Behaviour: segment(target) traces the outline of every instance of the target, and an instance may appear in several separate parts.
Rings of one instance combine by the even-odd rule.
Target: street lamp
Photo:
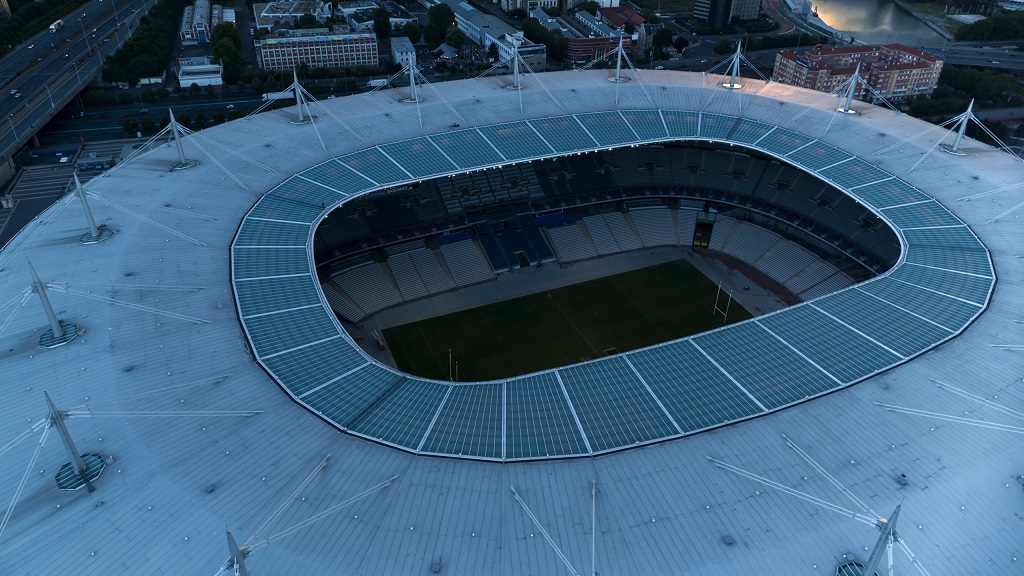
[[[8,120],[10,121],[12,133],[14,134],[15,141],[19,140],[18,139],[18,136],[16,132],[15,125],[13,121],[13,114],[11,114]]]
[[[90,45],[88,37],[84,28],[84,24],[82,20],[83,19],[79,19],[79,23],[83,33],[83,38],[84,38],[87,45],[88,52],[91,54],[91,45]]]
[[[52,98],[52,93],[51,93],[49,85],[45,86],[51,105],[51,109],[55,107],[55,105]]]

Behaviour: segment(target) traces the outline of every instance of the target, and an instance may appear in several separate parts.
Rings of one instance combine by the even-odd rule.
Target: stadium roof
[[[74,198],[65,198],[30,225],[0,255],[4,389],[0,440],[14,439],[46,416],[43,389],[76,415],[67,422],[80,450],[108,459],[95,492],[57,492],[52,477],[68,458],[55,440],[45,444],[19,490],[36,447],[34,436],[0,454],[0,499],[20,498],[1,539],[0,573],[58,572],[72,564],[79,573],[215,573],[226,558],[225,525],[244,543],[252,534],[249,568],[264,573],[470,574],[651,573],[734,574],[776,568],[790,574],[828,574],[847,555],[864,559],[878,532],[866,522],[904,502],[900,523],[904,543],[931,574],[1017,573],[1020,496],[1020,361],[1021,227],[1013,213],[1023,169],[1006,154],[972,141],[966,158],[934,153],[909,172],[941,134],[935,132],[874,155],[931,125],[862,103],[859,116],[833,115],[833,96],[748,80],[741,92],[722,90],[698,74],[641,71],[643,81],[620,85],[595,71],[531,77],[524,92],[502,90],[503,78],[446,83],[424,91],[425,104],[402,104],[392,91],[328,101],[326,105],[346,125],[318,112],[322,149],[312,126],[292,126],[284,110],[216,127],[184,140],[187,154],[204,162],[185,172],[166,171],[177,157],[172,147],[161,147],[90,183],[96,217],[118,233],[98,246],[77,243],[86,223]],[[304,286],[286,294],[312,315],[303,331],[337,330],[308,291],[311,223],[354,190],[507,161],[675,138],[741,142],[817,171],[901,229],[907,260],[885,278],[783,313],[693,339],[688,358],[732,359],[756,370],[843,384],[887,365],[893,355],[911,357],[974,321],[961,336],[888,372],[793,408],[695,436],[584,459],[499,464],[419,456],[341,433],[293,402],[253,360],[273,354],[255,335],[250,349],[232,301],[231,273],[272,269]],[[520,390],[550,390],[556,373],[566,387],[598,385],[595,372],[614,363],[617,377],[681,364],[652,356],[685,353],[674,343],[616,359],[534,375]],[[61,317],[84,330],[71,344],[45,351],[35,345],[47,322],[31,292],[27,259],[40,271]],[[651,433],[672,436],[673,407],[650,382],[630,388],[662,423]],[[237,230],[241,243],[282,246],[265,259],[245,261],[229,248]],[[278,303],[238,293],[242,315],[275,314]],[[477,136],[494,145],[454,153],[445,171],[436,164],[452,143]],[[739,348],[736,333],[783,333],[751,340],[772,345],[768,354]],[[300,222],[257,229],[241,220],[257,200],[280,184],[248,217]],[[428,382],[457,405],[480,392]],[[358,361],[356,353],[337,349],[338,357],[313,355],[301,364]],[[832,363],[853,348],[874,361],[872,365]],[[622,421],[616,406],[591,416],[593,425]],[[374,419],[382,430],[406,426],[396,412]],[[498,123],[538,138],[502,140]],[[318,176],[361,182],[357,170],[372,179],[347,189]],[[801,325],[807,338],[827,325],[831,340],[798,340]],[[992,278],[986,247],[1000,281],[988,299]],[[899,573],[914,571],[908,559],[897,557]],[[491,407],[507,396],[490,385]],[[587,434],[585,413],[571,438]],[[288,331],[272,337],[312,341]],[[602,393],[621,393],[605,381]]]
[[[242,320],[257,357],[295,399],[344,430],[415,452],[496,460],[589,455],[677,437],[778,409],[862,380],[921,353],[961,332],[985,307],[996,280],[984,247],[963,223],[927,195],[865,161],[813,137],[754,120],[710,113],[659,109],[610,111],[551,117],[463,129],[384,144],[344,155],[298,174],[264,196],[246,217],[232,248],[234,288]],[[673,140],[696,140],[738,143],[801,166],[854,197],[901,231],[907,258],[883,276],[854,288],[766,317],[675,342],[541,374],[471,385],[411,378],[373,361],[350,337],[323,302],[306,247],[325,209],[380,188],[544,157]]]

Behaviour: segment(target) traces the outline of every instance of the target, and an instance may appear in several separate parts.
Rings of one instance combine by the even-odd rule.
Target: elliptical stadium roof
[[[934,574],[1018,573],[1021,460],[1018,446],[1021,363],[1017,350],[1021,304],[1020,225],[1011,213],[1024,170],[1006,154],[972,141],[966,158],[934,153],[909,171],[940,135],[939,131],[874,155],[931,125],[862,103],[859,116],[834,115],[835,100],[828,95],[747,80],[743,91],[724,91],[699,74],[641,72],[641,82],[619,85],[594,72],[542,74],[523,93],[501,90],[502,78],[446,83],[426,91],[427,103],[404,104],[388,92],[327,101],[348,128],[320,113],[321,147],[311,126],[292,126],[285,110],[219,126],[185,140],[186,152],[202,165],[172,174],[173,148],[157,149],[90,183],[94,211],[118,234],[98,246],[77,244],[85,220],[67,197],[26,228],[0,255],[0,300],[13,312],[2,334],[4,382],[0,439],[14,438],[45,416],[44,388],[63,406],[80,406],[68,424],[81,450],[109,458],[95,493],[55,491],[51,477],[66,458],[54,441],[44,446],[1,540],[0,573],[58,572],[71,564],[81,573],[214,573],[223,563],[225,525],[243,541],[253,534],[249,568],[264,573],[343,574],[480,573],[730,574],[774,569],[789,574],[828,574],[847,555],[865,558],[878,533],[864,522],[904,501],[900,533],[923,565]],[[892,273],[849,291],[694,340],[716,361],[744,356],[745,378],[724,369],[737,389],[760,380],[754,370],[779,373],[774,385],[810,378],[824,385],[771,401],[771,409],[868,377],[864,382],[789,409],[687,438],[584,459],[501,464],[419,456],[341,433],[290,400],[254,361],[315,341],[305,334],[270,351],[244,322],[254,345],[254,359],[232,302],[241,275],[303,277],[308,287],[274,294],[328,317],[308,292],[311,226],[332,206],[358,191],[511,161],[672,139],[712,140],[753,147],[810,170],[861,200],[901,231],[905,257]],[[640,355],[673,349],[674,344],[546,374],[572,374],[585,383],[613,362],[646,396],[651,413],[676,424],[601,442],[607,450],[685,433],[656,385],[637,386]],[[86,329],[76,341],[50,351],[34,347],[45,321],[35,300],[27,300],[28,258],[47,280],[60,316]],[[36,446],[25,441],[2,454],[0,498],[13,496]],[[243,264],[238,252],[248,237],[285,255]],[[620,417],[613,409],[573,423],[579,438]],[[242,317],[285,309],[237,291]],[[965,330],[959,337],[886,373],[871,374]],[[431,436],[425,431],[394,444],[418,450]],[[502,144],[496,123],[519,130],[520,137]],[[457,400],[467,388],[425,382]],[[430,421],[445,421],[440,397],[428,409]],[[357,175],[355,159],[388,169]],[[492,146],[450,147],[479,136]],[[731,333],[758,332],[755,340],[732,340]],[[341,361],[369,362],[339,348]],[[347,189],[317,175],[359,183]],[[490,383],[492,405],[507,396]],[[768,353],[740,343],[773,343]],[[330,320],[338,345],[349,342]],[[327,361],[317,354],[295,366]],[[294,211],[300,196],[312,209]],[[260,411],[245,418],[230,411]]]

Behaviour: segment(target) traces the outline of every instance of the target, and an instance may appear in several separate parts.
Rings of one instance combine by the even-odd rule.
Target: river
[[[859,41],[870,44],[900,43],[913,46],[923,44],[941,44],[943,39],[918,19],[896,5],[890,0],[811,0],[816,8],[819,18],[828,25],[849,35]]]

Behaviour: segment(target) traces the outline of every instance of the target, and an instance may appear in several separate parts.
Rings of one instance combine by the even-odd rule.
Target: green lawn
[[[667,263],[388,329],[384,334],[399,369],[413,374],[436,379],[453,379],[457,360],[459,381],[489,380],[533,372],[604,356],[609,348],[623,352],[705,331],[722,325],[722,317],[712,315],[717,286],[686,261],[680,260]],[[750,318],[750,313],[733,301],[729,315],[730,323]],[[449,347],[452,352],[452,369],[449,375]]]

